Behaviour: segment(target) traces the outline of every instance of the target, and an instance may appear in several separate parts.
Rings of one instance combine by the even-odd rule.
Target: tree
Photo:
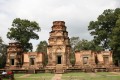
[[[104,49],[102,47],[95,44],[94,41],[89,41],[87,40],[83,39],[79,41],[77,45],[75,45],[75,50],[79,51],[82,50],[88,50],[99,51]]]
[[[120,47],[119,42],[119,38],[118,34],[119,36],[119,32],[120,28],[119,30],[120,24],[119,26],[120,12],[120,8],[116,8],[115,10],[110,9],[104,10],[104,12],[100,15],[99,16],[97,19],[97,21],[91,21],[88,27],[88,31],[89,30],[91,31],[91,35],[94,36],[94,39],[93,39],[95,43],[95,44],[99,45],[103,45],[101,46],[105,49],[113,50],[114,58],[115,59],[120,52],[119,49],[119,45]],[[120,61],[120,58],[119,59]]]
[[[28,42],[32,39],[39,39],[39,36],[35,33],[41,30],[40,29],[40,28],[37,22],[33,21],[31,21],[24,19],[17,18],[13,20],[12,25],[13,27],[8,30],[11,30],[7,33],[7,37],[10,39],[16,40],[16,41],[20,42],[23,48],[23,51],[27,51],[26,52],[30,50],[32,51],[33,45],[32,47],[32,43]]]
[[[5,67],[6,59],[7,47],[7,45],[3,43],[3,41],[1,37],[0,38],[0,68],[4,68]]]
[[[40,52],[47,53],[47,49],[48,43],[45,41],[40,41],[40,43],[39,43],[37,48],[36,51],[36,52]]]
[[[71,47],[73,48],[74,51],[74,48],[78,43],[80,39],[78,38],[80,37],[71,37],[70,40]]]
[[[120,12],[120,8],[116,8],[115,10],[109,9],[104,11],[103,14],[102,14],[99,16],[97,21],[91,21],[89,26],[88,27],[89,30],[91,30],[91,35],[95,36],[94,37],[94,41],[98,44],[102,44],[105,49],[110,49],[112,48],[111,44],[110,46],[111,38],[113,35],[112,36],[113,32],[113,28],[115,28],[116,24],[116,22],[119,18]]]
[[[116,21],[116,25],[113,29],[113,33],[111,38],[111,42],[110,43],[111,47],[115,54],[113,54],[114,60],[116,65],[120,65],[120,36],[119,38],[120,34],[120,18]]]
[[[47,51],[47,47],[48,45],[47,41],[40,41],[40,42],[37,47],[36,52],[42,52],[45,56],[44,66],[45,65],[46,65],[48,61]]]
[[[71,37],[70,39],[71,49],[72,47],[70,55],[70,61],[73,66],[75,63],[75,53],[74,55],[75,51],[75,47],[79,41],[79,37]]]

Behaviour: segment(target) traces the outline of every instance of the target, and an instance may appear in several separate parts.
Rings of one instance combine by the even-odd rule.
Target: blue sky
[[[114,9],[118,7],[120,7],[120,1],[118,0],[0,0],[0,35],[5,43],[7,44],[12,41],[8,40],[10,39],[7,39],[6,35],[8,31],[11,26],[12,22],[15,18],[27,19],[29,20],[38,22],[41,28],[41,32],[38,33],[40,38],[39,40],[31,40],[34,46],[34,51],[37,46],[37,45],[40,41],[45,40],[47,41],[49,37],[49,33],[51,30],[52,22],[54,21],[61,20],[66,22],[67,30],[69,33],[69,37],[75,36],[79,36],[81,38],[79,39],[84,39],[91,40],[92,38],[87,29],[88,29],[89,22],[93,20],[96,20],[98,16],[99,15],[106,9]]]

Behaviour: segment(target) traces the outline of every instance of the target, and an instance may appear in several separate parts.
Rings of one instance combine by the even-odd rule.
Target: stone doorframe
[[[29,56],[29,64],[30,66],[35,65],[36,61],[36,60],[35,56]],[[33,59],[34,62],[33,63],[31,62]],[[32,59],[32,60],[31,61],[31,59]]]
[[[87,55],[88,56],[83,56],[82,59],[82,64],[85,65],[89,64],[89,56]]]
[[[63,63],[62,59],[62,55],[56,55],[56,64],[62,64]]]

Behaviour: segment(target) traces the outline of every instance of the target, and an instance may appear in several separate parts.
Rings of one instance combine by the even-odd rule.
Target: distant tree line
[[[4,43],[1,37],[0,38],[0,68],[1,68],[5,67],[6,61],[6,57],[7,49],[7,45],[5,44]]]

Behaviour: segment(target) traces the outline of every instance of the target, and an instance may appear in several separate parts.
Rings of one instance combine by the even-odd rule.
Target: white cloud
[[[51,31],[52,22],[56,20],[62,20],[66,22],[67,29],[70,37],[75,36],[80,36],[80,38],[89,39],[87,40],[92,39],[92,38],[87,30],[87,27],[90,21],[92,20],[96,20],[97,17],[106,9],[116,9],[114,8],[119,7],[120,3],[119,0],[0,0],[0,34],[5,42],[6,43],[10,42],[9,41],[6,37],[7,31],[8,33],[8,28],[10,28],[13,20],[14,19],[18,17],[24,19],[33,20],[38,22],[40,26],[42,31],[38,33],[40,37],[40,39],[38,40],[31,40],[32,43],[33,41],[34,46],[34,50],[39,41],[44,40],[48,40],[49,36],[49,32]]]

